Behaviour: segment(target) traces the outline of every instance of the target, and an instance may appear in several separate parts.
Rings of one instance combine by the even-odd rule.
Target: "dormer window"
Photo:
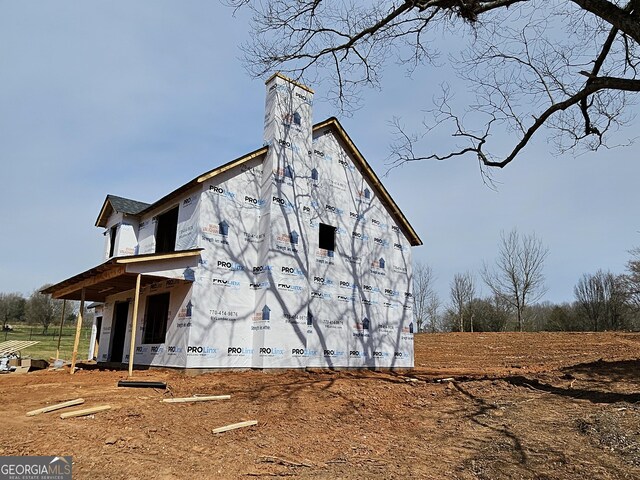
[[[176,236],[178,217],[178,206],[162,214],[157,217],[156,234],[156,253],[166,253],[175,251]]]

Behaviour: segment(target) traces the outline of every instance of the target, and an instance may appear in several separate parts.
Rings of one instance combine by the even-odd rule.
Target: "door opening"
[[[129,306],[129,302],[116,302],[114,312],[111,346],[111,353],[110,360],[113,362],[122,362],[128,316]]]

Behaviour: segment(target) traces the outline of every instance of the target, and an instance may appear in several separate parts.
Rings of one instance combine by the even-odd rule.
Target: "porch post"
[[[66,307],[66,300],[67,299],[63,300],[63,305],[61,318],[60,325],[58,340],[57,344],[56,359],[57,361],[60,357],[59,356],[59,352],[61,340],[62,330],[63,326]]]
[[[132,377],[134,358],[135,343],[136,337],[137,323],[138,309],[140,288],[141,278],[141,274],[138,274],[136,280],[136,286],[135,290],[133,311],[132,326],[130,341],[129,365],[128,376]]]
[[[72,357],[70,374],[74,374],[77,355],[80,338],[83,319],[84,308],[85,296],[85,290],[83,287],[81,291],[81,296],[80,307],[77,319],[76,326],[76,332],[75,336],[74,347]]]

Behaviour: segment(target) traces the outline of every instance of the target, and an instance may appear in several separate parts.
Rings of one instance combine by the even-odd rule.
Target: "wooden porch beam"
[[[136,283],[133,308],[132,327],[130,338],[130,351],[129,355],[128,376],[132,377],[133,372],[134,356],[135,344],[136,338],[137,324],[138,308],[140,291],[141,279],[142,274],[138,274],[136,278]]]
[[[81,291],[81,296],[80,307],[77,319],[76,326],[76,332],[75,336],[74,347],[72,357],[70,374],[74,374],[79,344],[83,318],[85,298],[85,290],[83,287]]]

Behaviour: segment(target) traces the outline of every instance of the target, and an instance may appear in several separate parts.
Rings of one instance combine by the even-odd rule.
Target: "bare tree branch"
[[[358,91],[365,86],[380,87],[382,73],[389,60],[404,64],[412,71],[419,65],[433,63],[440,53],[434,48],[436,37],[451,33],[456,41],[465,41],[467,45],[460,58],[451,62],[476,98],[476,102],[461,109],[445,100],[435,111],[435,126],[417,135],[406,132],[398,120],[393,122],[396,138],[392,148],[392,166],[415,160],[449,160],[473,155],[483,167],[504,167],[518,157],[529,143],[544,129],[555,142],[560,153],[579,147],[592,151],[609,144],[609,139],[628,119],[624,112],[640,88],[638,75],[640,35],[640,0],[615,1],[595,0],[419,0],[369,2],[325,0],[230,0],[230,6],[252,10],[252,42],[244,47],[246,65],[255,76],[262,76],[278,69],[296,78],[318,76],[331,78],[335,99],[345,112],[359,105]],[[458,146],[447,151],[422,153],[421,142],[447,124]],[[503,152],[497,151],[493,141],[500,132],[514,139],[512,146]],[[431,140],[427,145],[442,144]],[[558,34],[562,27],[566,35]]]

